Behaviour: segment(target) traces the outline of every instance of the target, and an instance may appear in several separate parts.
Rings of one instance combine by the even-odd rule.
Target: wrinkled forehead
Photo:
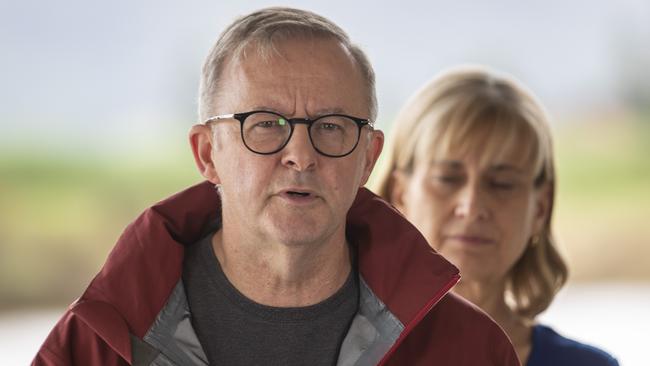
[[[350,114],[363,115],[367,113],[367,94],[363,78],[358,66],[350,54],[337,40],[329,38],[292,38],[264,46],[253,43],[244,48],[239,56],[230,60],[226,63],[220,97],[221,101],[230,101],[231,106],[237,109],[246,109],[261,106],[267,106],[274,111],[290,114],[294,111],[294,103],[307,103],[309,112],[315,112],[322,109],[336,109],[343,110]]]

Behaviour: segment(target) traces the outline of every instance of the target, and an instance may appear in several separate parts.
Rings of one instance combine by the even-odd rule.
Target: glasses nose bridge
[[[298,124],[302,124],[306,125],[308,129],[313,123],[315,121],[307,118],[292,118],[286,120],[294,127]]]
[[[291,127],[291,139],[293,136],[296,125],[305,125],[307,130],[307,134],[311,144],[312,144],[313,147],[313,142],[311,134],[311,126],[313,125],[314,121],[314,120],[307,118],[293,118],[289,119],[286,119],[289,123]]]
[[[310,119],[306,118],[292,118],[290,119],[286,118],[291,128],[291,132],[289,138],[286,142],[285,147],[291,140],[295,139],[294,134],[295,136],[295,129],[296,125],[305,125],[307,131],[307,136],[306,136],[309,141],[310,145],[314,148],[313,142],[311,136],[311,126],[314,121]]]

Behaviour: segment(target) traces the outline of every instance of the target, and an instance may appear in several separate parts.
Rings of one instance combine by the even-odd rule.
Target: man
[[[373,72],[364,54],[350,42],[346,34],[330,21],[307,11],[270,7],[237,20],[223,33],[205,62],[201,83],[199,115],[204,122],[190,129],[190,142],[198,168],[208,182],[190,188],[150,208],[126,229],[101,272],[55,327],[38,354],[33,364],[133,365],[377,365],[514,365],[519,364],[507,337],[486,315],[447,291],[459,280],[458,270],[432,251],[419,233],[392,208],[363,188],[381,151],[384,134],[373,128],[376,112]]]

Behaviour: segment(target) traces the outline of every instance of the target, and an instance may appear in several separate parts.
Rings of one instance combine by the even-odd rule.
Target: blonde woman
[[[463,67],[445,72],[421,89],[404,107],[394,124],[386,168],[378,178],[377,192],[397,207],[424,234],[431,246],[460,268],[462,279],[453,291],[478,305],[496,320],[511,338],[522,364],[530,366],[549,365],[618,365],[617,361],[602,350],[562,337],[548,327],[535,323],[535,317],[547,308],[567,278],[567,267],[556,247],[552,236],[551,221],[554,199],[555,174],[551,138],[546,116],[539,102],[516,81],[485,69]]]

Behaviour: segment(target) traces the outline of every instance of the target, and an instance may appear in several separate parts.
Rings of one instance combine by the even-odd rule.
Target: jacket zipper
[[[388,351],[383,357],[377,365],[378,366],[382,366],[386,364],[392,355],[397,349],[403,341],[417,325],[428,313],[457,283],[460,279],[460,274],[455,274],[450,281],[437,292],[416,315],[412,321],[405,327],[398,338]]]

